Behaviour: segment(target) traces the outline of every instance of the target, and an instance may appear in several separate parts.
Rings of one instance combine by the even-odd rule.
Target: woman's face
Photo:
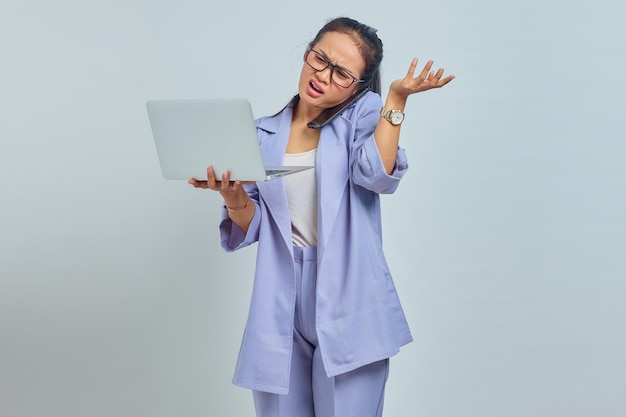
[[[359,82],[354,82],[347,88],[342,87],[335,82],[345,85],[349,84],[353,77],[360,80],[365,68],[365,63],[359,49],[350,35],[337,32],[328,32],[322,36],[319,42],[312,46],[314,51],[310,53],[309,61],[319,68],[325,66],[324,59],[336,67],[329,66],[321,71],[317,71],[306,62],[307,56],[306,51],[298,88],[300,100],[304,104],[315,108],[320,111],[334,106],[344,101],[352,95],[359,86]],[[336,82],[331,81],[331,69],[333,78]]]

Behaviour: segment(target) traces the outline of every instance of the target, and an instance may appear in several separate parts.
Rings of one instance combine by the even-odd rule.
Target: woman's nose
[[[330,83],[332,76],[333,69],[331,66],[327,66],[326,68],[322,70],[317,72],[318,79],[327,83]]]

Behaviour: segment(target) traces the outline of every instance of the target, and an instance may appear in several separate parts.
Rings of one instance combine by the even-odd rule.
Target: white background
[[[217,230],[219,197],[161,177],[144,105],[147,99],[162,98],[248,97],[257,116],[274,113],[295,93],[305,45],[329,17],[348,15],[376,27],[385,45],[383,87],[404,74],[414,55],[458,76],[447,88],[410,98],[401,141],[409,156],[411,168],[395,195],[383,197],[385,248],[415,339],[392,360],[385,416],[470,417],[614,417],[626,415],[624,391],[626,384],[626,220],[625,37],[626,6],[619,0],[501,2],[493,0],[362,2],[241,2],[105,0],[23,0],[0,5],[0,415],[10,417],[145,417],[254,416],[250,392],[230,385],[249,300],[255,248],[226,255],[220,248]]]

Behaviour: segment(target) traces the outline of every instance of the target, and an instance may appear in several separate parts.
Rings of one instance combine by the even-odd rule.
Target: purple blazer
[[[316,313],[316,325],[323,364],[329,378],[396,354],[400,347],[410,342],[412,338],[383,253],[379,193],[394,193],[408,166],[404,150],[398,149],[395,168],[391,176],[386,173],[373,136],[382,104],[380,95],[368,93],[322,130],[317,152],[316,169],[318,188],[318,267]],[[294,324],[295,284],[290,216],[283,179],[274,179],[246,187],[257,209],[246,235],[230,220],[224,207],[220,230],[223,249],[230,252],[258,241],[255,278],[249,314],[233,381],[235,385],[256,390],[280,394],[288,394]],[[288,107],[278,115],[257,119],[257,129],[264,162],[268,165],[282,165],[289,135],[293,108]]]

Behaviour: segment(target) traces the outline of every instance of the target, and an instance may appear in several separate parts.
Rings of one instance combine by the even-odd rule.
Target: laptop
[[[146,106],[157,152],[163,177],[170,180],[207,179],[207,166],[213,166],[218,179],[224,171],[230,172],[230,180],[253,181],[264,181],[312,168],[312,166],[264,166],[262,158],[250,102],[243,98],[222,98],[218,99],[174,100],[148,100]]]

